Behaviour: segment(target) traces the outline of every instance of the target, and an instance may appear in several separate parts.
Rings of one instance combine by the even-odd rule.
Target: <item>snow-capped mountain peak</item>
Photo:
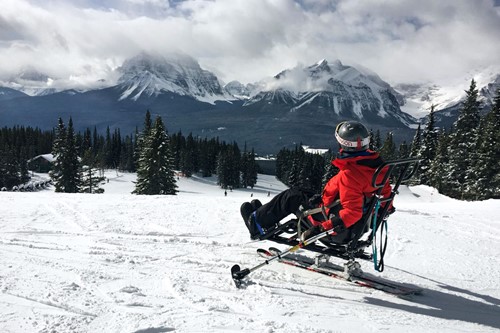
[[[226,100],[231,99],[229,95],[222,88],[216,76],[207,70],[203,70],[197,62],[192,58],[184,54],[174,53],[166,55],[153,55],[145,53],[141,53],[135,57],[126,60],[118,70],[122,74],[118,81],[118,86],[122,93],[120,99],[125,99],[129,98],[136,100],[142,97],[147,97],[156,96],[165,92],[170,92],[184,96],[190,96],[200,101],[212,103],[218,100]]]
[[[305,110],[312,115],[321,113],[333,115],[339,118],[358,119],[366,122],[391,123],[395,126],[399,125],[408,126],[415,122],[413,118],[401,112],[399,106],[403,100],[401,96],[376,74],[364,68],[360,69],[353,66],[344,65],[339,59],[332,62],[323,59],[310,66],[297,66],[291,69],[284,70],[266,82],[265,88],[251,97],[244,105],[248,106],[257,103],[266,102],[270,104],[277,103],[290,106],[290,112],[305,112]]]

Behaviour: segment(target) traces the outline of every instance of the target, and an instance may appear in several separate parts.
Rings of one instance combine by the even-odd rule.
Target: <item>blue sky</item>
[[[360,64],[378,73],[383,79],[392,83],[434,81],[438,82],[492,65],[500,65],[500,0],[262,0],[197,0],[177,1],[155,0],[3,0],[0,15],[0,82],[26,68],[34,68],[55,78],[92,82],[106,76],[126,59],[142,51],[165,53],[181,50],[197,59],[202,67],[212,71],[225,81],[238,80],[244,83],[253,82],[299,64],[312,64],[323,58],[330,60],[340,59],[344,64]]]

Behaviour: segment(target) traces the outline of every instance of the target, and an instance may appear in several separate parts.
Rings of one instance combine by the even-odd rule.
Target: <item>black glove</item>
[[[323,228],[319,225],[315,226],[314,226],[303,232],[300,237],[302,242],[323,232]]]
[[[322,201],[322,195],[320,194],[315,194],[310,198],[308,200],[308,207],[312,208],[316,208]]]
[[[330,220],[332,224],[332,230],[336,233],[338,234],[346,230],[345,224],[344,223],[341,218],[340,218],[336,216],[332,216],[330,219]]]
[[[392,207],[388,209],[384,217],[384,219],[386,219],[397,210],[395,208],[393,205]],[[381,216],[382,210],[379,210],[378,214],[377,215],[377,219],[378,221],[381,220]]]

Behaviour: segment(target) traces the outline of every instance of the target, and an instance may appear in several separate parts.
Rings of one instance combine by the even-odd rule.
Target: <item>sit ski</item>
[[[384,271],[384,256],[387,245],[387,222],[390,212],[388,211],[401,183],[409,180],[417,170],[419,160],[410,158],[396,161],[385,162],[376,169],[372,179],[372,186],[377,189],[365,206],[365,212],[361,220],[351,227],[351,237],[347,242],[340,244],[332,242],[330,235],[334,234],[333,230],[327,230],[304,240],[300,239],[308,216],[322,212],[326,208],[303,209],[296,213],[297,218],[279,224],[271,228],[257,238],[289,246],[289,248],[283,251],[273,248],[257,250],[258,254],[266,260],[251,268],[242,268],[236,264],[231,269],[231,275],[238,289],[251,273],[275,261],[350,282],[360,286],[376,289],[399,296],[420,294],[423,289],[413,286],[409,286],[389,281],[362,272],[358,260],[372,260],[376,271],[380,272]],[[380,194],[384,185],[390,178],[394,181],[390,196],[383,198]],[[301,255],[294,254],[300,249],[310,251],[317,255],[314,259]],[[329,263],[330,256],[345,260],[344,265]],[[385,174],[380,181],[379,176],[384,169]],[[372,246],[372,252],[366,252],[366,248]],[[377,233],[381,237],[377,243]],[[339,202],[333,202],[332,207]]]

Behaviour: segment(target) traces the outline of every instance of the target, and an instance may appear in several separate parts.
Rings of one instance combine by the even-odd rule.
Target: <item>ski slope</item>
[[[97,332],[144,333],[179,332],[452,332],[500,332],[500,199],[477,202],[461,202],[440,195],[434,189],[423,186],[402,188],[394,203],[398,211],[389,219],[389,244],[385,259],[387,269],[381,274],[374,272],[372,262],[361,262],[364,271],[395,281],[416,284],[424,289],[423,295],[404,299],[275,262],[252,273],[245,288],[236,290],[230,275],[231,266],[253,267],[263,261],[256,254],[256,248],[274,246],[283,249],[287,247],[269,242],[251,242],[239,214],[240,203],[256,198],[266,202],[286,187],[272,177],[259,175],[258,185],[253,189],[228,191],[227,198],[211,179],[181,178],[178,182],[180,193],[176,196],[132,196],[134,175],[110,171],[103,195],[53,193],[53,188],[33,193],[0,192],[0,332]]]

